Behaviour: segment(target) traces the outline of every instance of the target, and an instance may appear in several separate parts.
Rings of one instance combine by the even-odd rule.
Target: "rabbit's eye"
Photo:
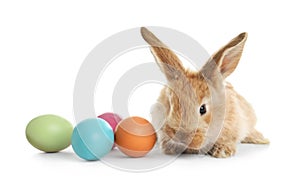
[[[204,104],[202,105],[201,106],[199,110],[200,114],[203,115],[206,113],[206,105]]]

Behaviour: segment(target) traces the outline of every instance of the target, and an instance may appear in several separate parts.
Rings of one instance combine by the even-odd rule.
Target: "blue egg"
[[[71,141],[73,150],[77,155],[83,159],[91,161],[92,160],[96,160],[100,159],[111,151],[114,141],[114,135],[113,131],[111,127],[105,120],[97,118],[91,118],[82,121],[74,128]]]

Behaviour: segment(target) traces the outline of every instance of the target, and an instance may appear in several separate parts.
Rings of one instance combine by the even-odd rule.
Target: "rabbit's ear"
[[[164,73],[169,81],[172,80],[176,79],[185,72],[185,70],[182,65],[182,63],[175,53],[170,49],[163,43],[151,32],[146,28],[142,26],[141,31],[142,36],[147,43],[151,46],[151,51],[155,58],[155,59],[163,73]]]
[[[233,39],[226,45],[217,52],[211,57],[209,61],[203,68],[205,70],[211,73],[215,70],[219,70],[223,77],[225,78],[231,74],[235,69],[237,66],[242,54],[243,50],[247,37],[247,33],[244,32],[239,35]],[[204,67],[206,66],[211,66],[209,67]]]

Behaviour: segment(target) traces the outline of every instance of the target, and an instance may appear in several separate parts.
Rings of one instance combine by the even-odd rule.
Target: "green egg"
[[[35,118],[31,120],[28,124],[26,128],[26,137],[30,144],[36,148],[42,151],[47,152],[57,152],[66,148],[70,145],[73,128],[72,124],[65,119],[59,116],[55,115],[43,115]]]

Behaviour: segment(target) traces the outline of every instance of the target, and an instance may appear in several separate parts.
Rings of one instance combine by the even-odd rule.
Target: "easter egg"
[[[35,118],[31,120],[28,124],[26,128],[26,137],[30,144],[36,148],[42,151],[47,152],[57,152],[66,148],[70,145],[71,141],[71,137],[73,130],[72,124],[65,119],[59,116],[55,115],[43,115]]]
[[[104,113],[98,116],[98,118],[100,118],[104,120],[109,123],[109,124],[112,128],[115,133],[116,127],[121,120],[122,120],[120,116],[114,113],[106,112],[108,113]]]
[[[74,129],[72,136],[72,147],[75,153],[81,158],[89,161],[96,160],[101,158],[110,152],[114,142],[114,136],[113,131],[111,127],[105,120],[98,118],[91,118],[82,121],[78,123]]]
[[[112,128],[112,129],[115,134],[116,128],[117,126],[120,121],[122,120],[120,116],[114,113],[106,112],[108,113],[104,113],[98,116],[98,118],[100,118],[104,120],[109,123],[109,124]],[[115,145],[114,143],[112,149],[116,146]]]
[[[136,117],[130,117],[123,120],[118,124],[117,129],[115,135],[115,140],[116,144],[120,151],[127,155],[131,157],[141,157],[146,155],[154,146],[156,142],[157,138],[155,130],[150,122],[143,118],[134,116]]]

